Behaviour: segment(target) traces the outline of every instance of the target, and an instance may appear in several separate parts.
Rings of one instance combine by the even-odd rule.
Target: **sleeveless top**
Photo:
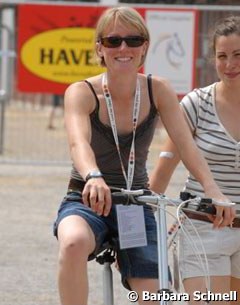
[[[119,158],[111,127],[102,123],[99,118],[99,110],[100,104],[94,89],[91,83],[86,80],[85,81],[94,95],[96,102],[96,108],[90,115],[91,126],[92,130],[91,145],[96,157],[97,164],[104,177],[107,185],[114,187],[126,188],[126,183],[123,175]],[[148,178],[146,166],[146,162],[150,146],[158,119],[158,112],[153,101],[151,79],[151,75],[148,75],[147,79],[150,104],[150,111],[142,123],[137,126],[135,141],[135,168],[132,189],[145,188],[148,186]],[[132,143],[132,131],[130,134],[122,135],[118,135],[121,155],[126,172],[127,172],[128,161],[131,143]],[[73,165],[71,173],[71,180],[77,180],[82,182],[84,181]]]
[[[198,147],[201,151],[205,158],[213,175],[214,179],[223,193],[234,202],[240,203],[240,142],[236,141],[228,132],[220,120],[217,113],[215,103],[215,83],[203,88],[196,89],[185,96],[181,102],[184,111],[194,132],[194,139]],[[203,195],[203,191],[202,187],[191,174],[190,174],[186,182],[186,190],[199,196]]]

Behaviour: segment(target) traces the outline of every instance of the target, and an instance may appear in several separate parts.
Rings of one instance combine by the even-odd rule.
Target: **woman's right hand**
[[[99,215],[108,216],[109,213],[112,205],[111,193],[110,189],[105,182],[103,178],[97,177],[99,178],[92,178],[87,181],[85,185],[82,193],[83,203],[86,205],[91,207],[91,209]]]

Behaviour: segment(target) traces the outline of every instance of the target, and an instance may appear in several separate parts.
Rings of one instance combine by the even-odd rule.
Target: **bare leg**
[[[215,276],[211,277],[211,292],[216,293],[229,293],[230,289],[230,277],[228,276]],[[189,278],[185,280],[184,281],[184,286],[186,291],[190,296],[191,297],[193,295],[194,291],[200,291],[204,293],[206,292],[205,278],[201,277],[196,277],[194,278]],[[190,304],[193,305],[205,305],[205,301],[190,300]],[[229,305],[229,302],[225,301],[213,301],[215,302],[210,302],[210,304],[219,305]]]
[[[233,277],[231,277],[231,290],[233,291],[237,291],[237,299],[239,300],[235,301],[231,301],[230,303],[231,305],[234,304],[240,304],[240,279]]]
[[[150,305],[156,305],[156,301],[146,301],[148,300],[143,301],[142,298],[142,291],[147,291],[151,293],[157,293],[159,288],[158,280],[154,279],[148,279],[136,278],[132,278],[128,280],[128,282],[132,290],[136,291],[138,293],[139,297],[138,303],[141,305],[147,304]]]
[[[62,305],[87,305],[88,291],[87,262],[89,254],[92,253],[95,247],[95,237],[90,227],[84,219],[78,216],[68,216],[60,222],[58,230],[58,237],[60,246],[59,257],[59,273],[58,278],[60,298]]]

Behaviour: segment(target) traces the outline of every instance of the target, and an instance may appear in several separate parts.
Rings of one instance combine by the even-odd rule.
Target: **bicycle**
[[[166,213],[167,215],[166,207],[171,204],[177,206],[184,212],[185,217],[191,213],[206,217],[207,214],[215,214],[216,210],[214,205],[225,206],[231,206],[235,203],[227,203],[217,202],[211,199],[197,197],[185,192],[180,192],[180,199],[171,199],[162,194],[157,194],[149,190],[139,189],[141,190],[129,190],[121,189],[112,193],[113,203],[127,205],[134,204],[141,205],[145,204],[150,205],[156,208],[157,233],[158,249],[158,263],[159,285],[158,294],[166,296],[169,295],[169,298],[160,300],[159,304],[163,305],[172,304],[169,300],[172,293],[173,292],[169,284],[171,280],[169,278],[168,249],[173,242],[174,236],[168,245],[167,238],[168,233],[167,228]],[[115,260],[116,240],[112,240],[104,245],[104,250],[96,257],[96,261],[104,266],[103,271],[103,296],[105,305],[114,305],[113,281],[111,265]],[[178,229],[181,225],[180,217],[178,214],[178,225],[174,224],[173,226]],[[240,218],[236,218],[237,223],[240,227]]]

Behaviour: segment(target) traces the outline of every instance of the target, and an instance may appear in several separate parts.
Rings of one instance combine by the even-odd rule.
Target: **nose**
[[[128,47],[127,43],[123,40],[119,48],[122,49],[128,48]]]
[[[228,57],[226,63],[226,67],[229,69],[231,69],[235,67],[235,59],[232,57]]]

